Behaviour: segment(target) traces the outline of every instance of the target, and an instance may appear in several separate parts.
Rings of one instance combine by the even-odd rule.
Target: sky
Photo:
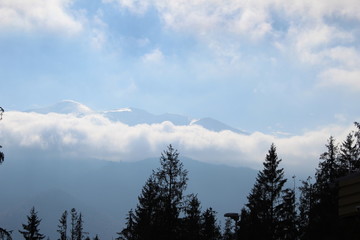
[[[358,0],[299,1],[275,0],[264,1],[260,0],[245,1],[240,0],[67,0],[0,0],[0,104],[7,112],[24,110],[47,106],[65,99],[72,99],[98,111],[129,107],[137,107],[155,114],[174,113],[196,118],[211,117],[252,134],[254,140],[259,135],[266,137],[252,143],[256,146],[264,142],[267,147],[273,141],[286,149],[291,141],[309,146],[323,146],[330,135],[345,136],[354,121],[359,121],[360,111],[358,104],[360,96],[360,4]]]

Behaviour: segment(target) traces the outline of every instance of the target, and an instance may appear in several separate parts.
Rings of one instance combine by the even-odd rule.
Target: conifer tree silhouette
[[[39,226],[41,221],[38,217],[34,207],[32,207],[31,211],[30,209],[30,214],[27,218],[28,223],[26,224],[22,224],[24,230],[23,231],[19,230],[19,231],[23,236],[25,240],[40,240],[45,238],[46,237],[42,234],[40,232]]]

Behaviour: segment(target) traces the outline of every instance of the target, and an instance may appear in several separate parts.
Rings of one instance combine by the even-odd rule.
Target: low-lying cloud
[[[60,114],[52,113],[46,114],[15,112],[7,112],[5,117],[0,124],[0,139],[4,149],[18,152],[30,150],[36,150],[37,154],[43,154],[47,156],[60,156],[65,158],[100,159],[114,161],[136,161],[152,157],[159,157],[161,152],[170,144],[177,148],[182,156],[186,156],[205,162],[238,166],[244,166],[259,169],[272,142],[278,147],[278,156],[283,159],[283,166],[291,171],[312,171],[317,165],[319,155],[325,151],[325,144],[331,134],[342,141],[352,129],[352,125],[346,126],[328,126],[296,136],[279,137],[259,132],[255,132],[249,135],[242,135],[230,131],[214,132],[197,125],[185,126],[176,126],[169,122],[165,122],[158,124],[141,124],[134,126],[129,126],[120,122],[113,122],[99,114],[88,115],[80,117],[69,114]]]

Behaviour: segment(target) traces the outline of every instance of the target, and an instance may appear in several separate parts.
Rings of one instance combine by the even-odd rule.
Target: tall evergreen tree
[[[284,190],[282,197],[282,202],[280,206],[279,213],[279,226],[277,229],[277,239],[289,240],[293,240],[297,238],[298,236],[298,219],[296,207],[295,191],[292,189],[288,188]]]
[[[343,175],[359,170],[358,162],[359,156],[359,150],[357,146],[356,141],[353,134],[351,133],[350,132],[347,136],[346,140],[341,144],[340,151],[340,160],[343,171]]]
[[[278,230],[278,221],[281,193],[286,180],[284,177],[284,172],[283,168],[279,168],[279,164],[282,160],[277,157],[276,148],[273,143],[270,148],[263,164],[264,169],[258,173],[255,184],[248,197],[248,202],[247,206],[249,210],[250,217],[249,218],[251,222],[249,226],[254,234],[254,239],[275,239],[275,234]]]
[[[30,210],[30,214],[31,215],[27,216],[28,223],[26,224],[22,224],[24,230],[22,231],[19,230],[19,231],[23,236],[25,240],[40,240],[45,238],[46,237],[42,234],[40,232],[39,226],[41,221],[38,217],[34,207]]]
[[[179,236],[176,232],[179,225],[178,219],[181,209],[182,202],[183,198],[183,193],[186,188],[187,184],[187,170],[184,169],[182,163],[179,158],[179,153],[170,144],[167,149],[161,154],[160,161],[161,166],[157,170],[155,174],[161,195],[159,196],[160,198],[161,208],[159,212],[161,221],[159,223],[163,226],[160,226],[162,230],[159,239],[175,239]]]
[[[57,231],[60,235],[60,236],[59,240],[67,240],[67,215],[68,215],[67,211],[64,211],[60,219],[59,220],[58,230]]]
[[[160,228],[158,223],[160,219],[157,219],[158,212],[160,208],[160,201],[159,197],[160,193],[159,187],[154,176],[155,175],[151,175],[146,182],[142,190],[141,194],[138,198],[138,204],[135,210],[134,217],[134,239],[140,239],[138,240],[147,239],[155,239],[161,229]]]
[[[200,240],[201,220],[201,205],[199,200],[196,195],[192,194],[188,196],[184,210],[184,217],[182,227],[182,239],[187,240]]]
[[[316,178],[314,200],[311,215],[312,218],[310,224],[309,233],[310,239],[324,238],[331,239],[338,239],[338,228],[339,224],[338,219],[338,203],[337,190],[335,180],[340,177],[348,173],[348,167],[345,161],[340,160],[338,148],[333,137],[330,137],[326,146],[327,151],[322,154],[321,153],[319,167],[316,171]]]
[[[240,216],[240,220],[238,224],[237,234],[238,238],[236,239],[246,239],[244,240],[250,239],[254,239],[252,238],[253,232],[252,234],[251,229],[253,226],[254,221],[250,218],[250,214],[248,209],[244,207],[241,210]]]
[[[311,181],[311,177],[308,177],[306,181],[302,181],[302,185],[299,188],[300,192],[299,203],[299,232],[302,240],[303,239],[309,239],[308,236],[311,235],[312,229],[312,223],[314,219],[314,211],[313,211],[315,203],[315,194],[316,194],[314,185]]]
[[[80,212],[79,214],[76,222],[75,229],[75,235],[76,235],[75,239],[78,240],[83,240],[84,237],[83,224],[82,214]]]
[[[330,137],[326,146],[327,151],[320,155],[320,159],[319,168],[317,169],[316,176],[316,180],[318,187],[323,188],[329,186],[329,184],[334,182],[337,178],[343,175],[346,170],[346,168],[345,164],[341,164],[339,161],[338,152],[338,146],[336,145],[334,137],[330,136]]]
[[[76,225],[78,217],[78,214],[75,208],[72,208],[71,211],[71,223],[70,236],[70,240],[76,240]]]
[[[202,217],[201,235],[201,239],[204,240],[220,240],[221,238],[220,226],[218,225],[216,217],[216,213],[212,208],[208,208],[203,212]]]
[[[128,213],[127,217],[126,218],[126,226],[121,232],[117,233],[119,236],[119,237],[115,239],[119,240],[134,240],[135,238],[135,233],[134,224],[135,226],[134,219],[135,218],[134,215],[132,208]]]

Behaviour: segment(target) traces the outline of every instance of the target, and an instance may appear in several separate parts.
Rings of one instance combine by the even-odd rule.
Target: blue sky
[[[6,110],[23,110],[39,106],[46,106],[64,99],[73,99],[98,110],[131,106],[145,109],[150,112],[157,113],[171,112],[196,117],[213,117],[236,127],[250,131],[280,131],[296,133],[330,124],[350,123],[358,119],[360,110],[357,105],[360,89],[360,64],[359,39],[360,3],[356,1],[295,1],[291,4],[284,0],[265,1],[175,0],[171,1],[155,0],[142,1],[134,0],[42,0],[16,1],[5,0],[0,2],[0,78],[2,88],[0,102]]]
[[[297,167],[307,159],[316,159],[323,150],[327,139],[331,134],[341,141],[351,129],[353,121],[359,121],[360,79],[360,4],[358,0],[303,1],[273,0],[265,1],[219,0],[26,0],[1,0],[0,5],[0,104],[8,113],[1,122],[2,128],[1,138],[4,146],[34,146],[39,149],[47,148],[48,129],[52,129],[60,140],[54,146],[70,146],[77,142],[84,152],[99,145],[108,147],[101,157],[112,159],[122,153],[125,159],[138,152],[136,147],[140,145],[148,149],[148,155],[155,156],[170,142],[178,143],[180,150],[188,156],[205,161],[221,162],[236,165],[249,161],[258,167],[272,141],[279,146],[280,154],[290,158]],[[35,116],[13,112],[51,105],[65,99],[71,99],[84,104],[95,110],[106,110],[130,107],[144,109],[155,114],[174,113],[196,118],[211,117],[252,134],[245,137],[226,133],[215,133],[195,128],[179,128],[168,123],[152,126],[128,127],[110,122],[97,115],[94,120],[71,118],[65,121],[63,116]],[[129,138],[125,140],[119,136],[110,136],[115,130],[125,132]],[[130,145],[132,150],[119,152],[113,149],[127,149]],[[110,145],[120,139],[124,145]],[[204,156],[204,152],[209,150],[211,154]]]

